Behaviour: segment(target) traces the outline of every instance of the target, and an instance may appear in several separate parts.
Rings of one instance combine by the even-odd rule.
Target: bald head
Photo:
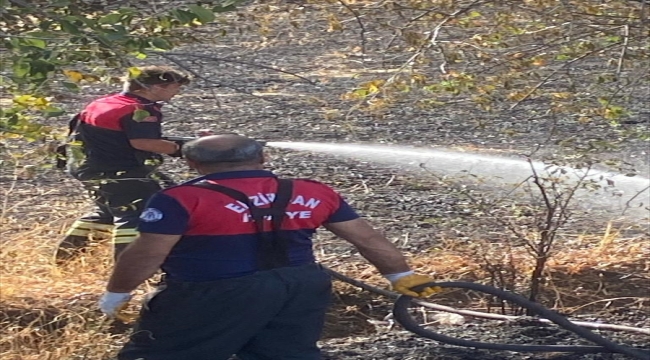
[[[208,166],[229,167],[251,165],[261,165],[263,161],[263,145],[259,142],[241,135],[231,134],[221,134],[201,137],[184,145],[182,151],[184,156],[192,166],[196,168]]]

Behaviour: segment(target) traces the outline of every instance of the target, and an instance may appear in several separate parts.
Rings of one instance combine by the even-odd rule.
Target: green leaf
[[[210,10],[198,5],[188,5],[189,9],[194,13],[202,24],[205,24],[210,22],[214,20],[216,18],[215,17],[214,13]]]
[[[231,4],[228,4],[224,3],[224,5],[217,6],[213,7],[212,11],[216,13],[219,13],[232,11],[236,10],[235,6]]]
[[[41,111],[43,112],[43,113],[46,118],[60,116],[64,114],[66,112],[62,109],[57,107],[49,106]]]
[[[95,38],[99,43],[102,47],[107,48],[111,48],[115,45],[111,44],[111,40],[106,36],[111,34],[99,34],[95,36]]]
[[[135,39],[131,38],[127,40],[126,40],[124,44],[125,49],[130,52],[137,53],[141,53],[143,49],[147,47],[148,45],[146,42],[141,39]]]
[[[137,78],[142,72],[142,70],[140,68],[136,67],[129,67],[128,70],[129,78],[134,79],[132,78]]]
[[[42,49],[45,49],[47,45],[45,41],[37,38],[33,38],[29,37],[31,38],[25,38],[20,41],[22,45],[34,47]]]
[[[152,115],[148,112],[148,111],[140,109],[137,110],[133,112],[133,120],[139,122]]]
[[[171,23],[172,18],[168,16],[161,16],[160,18],[159,16],[157,23],[157,27],[160,29],[171,29],[172,27],[172,21]]]
[[[102,35],[100,35],[104,42],[109,43],[120,40],[124,39],[127,34],[123,32],[113,31],[107,31]]]
[[[50,28],[53,23],[53,21],[49,20],[42,20],[38,25],[39,29],[43,30],[41,31],[46,31],[51,30]]]
[[[22,78],[26,76],[26,75],[30,73],[31,67],[30,63],[25,61],[20,61],[16,63],[15,63],[13,67],[13,73],[15,77]]]
[[[152,47],[165,50],[169,50],[173,48],[173,47],[170,42],[162,38],[160,38],[156,37],[149,40],[149,44],[150,43]]]
[[[36,76],[40,78],[46,77],[49,73],[55,71],[56,67],[52,62],[46,61],[42,59],[38,59],[31,63],[31,72],[32,76]]]
[[[90,27],[94,27],[96,25],[96,21],[95,19],[84,16],[67,16],[63,19],[69,21],[74,24],[79,23]]]
[[[178,10],[172,10],[171,13],[173,16],[183,24],[188,24],[192,22],[196,17],[193,13],[183,10],[180,10],[176,9]]]
[[[83,34],[82,33],[78,27],[67,20],[61,20],[60,23],[61,29],[65,32],[75,35]]]
[[[80,89],[78,85],[78,84],[71,82],[64,81],[63,83],[62,81],[62,85],[69,90],[76,92],[78,92]]]
[[[13,126],[17,125],[20,119],[17,113],[14,113],[7,117],[7,119],[6,124],[10,126],[10,127]]]
[[[100,24],[115,24],[120,23],[123,16],[123,14],[117,13],[113,13],[104,16],[100,18],[97,22]]]
[[[364,98],[368,96],[368,90],[364,89],[358,89],[353,92],[355,96],[359,97],[360,98]]]

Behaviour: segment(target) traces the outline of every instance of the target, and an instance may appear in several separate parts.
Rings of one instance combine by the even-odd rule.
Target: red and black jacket
[[[117,171],[134,169],[144,166],[156,166],[162,162],[162,155],[138,150],[131,146],[129,140],[134,139],[160,139],[162,135],[162,116],[160,104],[130,93],[120,93],[110,95],[94,100],[79,114],[75,132],[83,143],[86,158],[82,167],[98,171]]]

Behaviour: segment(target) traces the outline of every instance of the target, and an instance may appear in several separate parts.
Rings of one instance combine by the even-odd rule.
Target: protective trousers
[[[66,239],[87,239],[90,234],[98,232],[105,234],[110,233],[115,249],[114,253],[115,257],[131,242],[139,235],[136,230],[139,217],[148,199],[158,191],[162,189],[161,183],[170,184],[171,180],[165,175],[145,167],[125,171],[99,172],[81,168],[75,175],[92,197],[96,207],[95,211],[82,217],[75,222],[66,234]]]
[[[286,267],[258,272],[249,276],[205,282],[178,282],[168,279],[151,298],[143,305],[138,322],[129,341],[118,354],[118,360],[178,360],[182,359],[201,360],[227,360],[235,353],[240,360],[321,360],[320,351],[317,346],[324,324],[324,317],[331,297],[331,278],[317,263],[294,267]]]

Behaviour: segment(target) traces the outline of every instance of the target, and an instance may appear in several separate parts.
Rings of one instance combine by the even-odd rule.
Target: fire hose
[[[621,345],[599,336],[588,329],[573,322],[561,315],[535,302],[529,300],[520,295],[489,286],[470,282],[434,282],[417,286],[414,290],[425,287],[458,288],[467,289],[489,294],[518,305],[533,312],[539,316],[579,336],[596,344],[598,346],[568,345],[531,345],[488,343],[449,337],[424,328],[411,315],[409,310],[415,298],[405,295],[399,295],[393,306],[392,312],[395,320],[405,329],[419,336],[429,339],[452,345],[482,349],[521,352],[561,352],[582,354],[593,353],[620,353],[635,359],[650,360],[650,350]],[[324,268],[330,275],[337,279],[368,290],[392,297],[394,293],[384,290],[374,288],[357,280],[351,279],[329,268]]]

